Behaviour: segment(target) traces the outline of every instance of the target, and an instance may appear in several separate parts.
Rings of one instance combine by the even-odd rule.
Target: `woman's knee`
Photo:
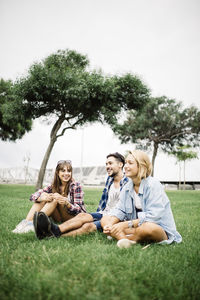
[[[156,241],[160,241],[166,239],[167,239],[166,233],[164,231],[161,226],[158,225],[154,223],[149,222],[145,222],[138,228],[140,229],[139,231],[140,239],[143,240]]]
[[[54,200],[50,202],[46,202],[45,205],[46,206],[50,207],[54,207],[58,206],[58,202],[55,198]]]

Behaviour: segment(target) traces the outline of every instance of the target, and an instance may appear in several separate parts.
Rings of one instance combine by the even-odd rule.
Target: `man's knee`
[[[93,217],[88,213],[80,213],[75,217],[78,219],[82,221],[83,223],[83,224],[88,222],[92,222],[93,221]]]
[[[97,230],[96,225],[92,222],[90,223],[86,223],[80,228],[82,229],[84,233],[88,233],[93,232]]]
[[[78,218],[81,218],[85,216],[86,213],[79,213],[79,215],[78,213],[76,217]]]

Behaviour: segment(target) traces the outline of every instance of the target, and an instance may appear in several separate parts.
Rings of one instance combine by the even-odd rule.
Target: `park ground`
[[[12,185],[0,185],[0,201],[1,205],[0,216],[0,299],[4,300],[8,299],[17,300],[41,299],[96,300],[109,300],[166,299],[200,299],[200,224],[199,220],[200,204],[200,191],[167,191],[171,204],[177,227],[183,238],[183,242],[179,244],[173,244],[169,246],[152,245],[144,250],[144,245],[138,244],[128,249],[120,249],[116,247],[116,241],[110,241],[101,233],[96,232],[89,235],[73,238],[50,239],[38,241],[33,233],[17,235],[12,232],[16,224],[24,218],[31,205],[29,198],[30,194],[34,192],[34,186]],[[88,212],[95,211],[103,189],[93,188],[85,188],[85,201]]]

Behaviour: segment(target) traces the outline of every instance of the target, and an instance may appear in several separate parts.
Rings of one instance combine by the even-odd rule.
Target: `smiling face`
[[[111,156],[109,156],[106,161],[106,168],[108,175],[108,176],[113,177],[114,177],[122,170],[123,164],[123,163],[118,161],[115,157]]]
[[[138,165],[136,160],[133,156],[132,154],[128,154],[128,155],[126,159],[125,166],[124,170],[125,168],[125,173],[127,177],[131,178],[133,180],[137,178],[138,172],[139,168],[138,170]]]
[[[71,165],[67,164],[63,164],[65,165],[62,165],[62,169],[61,167],[58,172],[58,176],[62,184],[65,184],[71,180],[72,176],[72,170]]]

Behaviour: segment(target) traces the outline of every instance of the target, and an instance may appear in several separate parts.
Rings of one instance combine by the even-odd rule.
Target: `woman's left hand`
[[[69,202],[67,197],[62,197],[62,196],[58,199],[58,203],[62,205],[66,205],[68,208],[70,206],[70,202]]]
[[[114,236],[121,234],[127,227],[127,222],[120,222],[118,223],[113,225],[110,231],[111,235],[116,235]]]

